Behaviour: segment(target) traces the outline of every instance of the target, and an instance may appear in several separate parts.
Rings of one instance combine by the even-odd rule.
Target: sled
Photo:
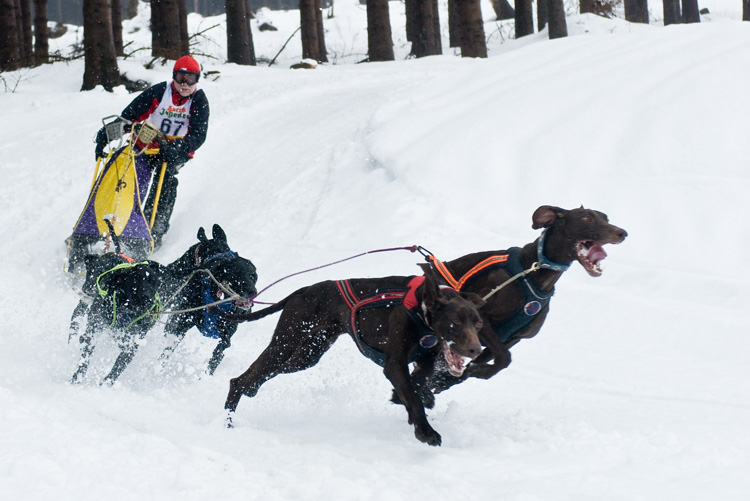
[[[157,197],[150,222],[144,213],[143,207],[148,191],[151,175],[145,156],[158,154],[159,148],[147,148],[161,133],[147,122],[133,123],[117,116],[103,118],[108,144],[116,139],[120,142],[115,148],[111,148],[105,158],[98,158],[89,196],[67,242],[67,259],[66,274],[74,276],[82,274],[84,270],[84,257],[89,254],[102,254],[110,250],[111,239],[108,221],[112,226],[114,233],[122,245],[124,253],[136,259],[145,259],[153,253],[154,243],[151,230],[158,203]],[[127,140],[124,140],[124,127],[132,124],[132,130]],[[165,169],[163,164],[159,177],[158,191],[160,191]]]

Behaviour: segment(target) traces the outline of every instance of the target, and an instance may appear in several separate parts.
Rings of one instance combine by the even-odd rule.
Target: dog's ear
[[[432,271],[432,269],[429,263],[418,263],[417,265],[422,269],[425,274]]]
[[[218,224],[214,224],[212,230],[212,235],[214,240],[216,240],[220,241],[224,243],[227,243],[227,239],[226,235],[224,231]]]
[[[564,217],[568,211],[564,209],[557,207],[546,205],[538,208],[532,216],[532,228],[535,229],[546,228],[552,226],[556,219]]]
[[[197,234],[197,237],[200,242],[205,243],[208,241],[205,231],[203,227],[200,227]]]
[[[477,294],[473,293],[461,292],[460,295],[465,299],[471,303],[477,308],[480,308],[486,304],[486,301],[482,297]]]

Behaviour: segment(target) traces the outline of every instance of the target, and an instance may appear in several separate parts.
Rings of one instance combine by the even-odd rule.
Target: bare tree
[[[315,4],[316,14],[316,22],[318,45],[318,62],[328,62],[326,46],[325,41],[325,33],[323,21],[323,14],[321,4],[321,0],[316,0]]]
[[[462,57],[474,57],[487,58],[487,53],[481,8],[479,0],[451,0],[451,2],[456,4],[455,9],[458,21],[457,25],[458,36]]]
[[[181,13],[185,17],[184,24],[186,28],[186,13],[183,0],[151,0],[152,56],[175,60],[188,53],[187,46],[188,41],[182,39],[183,35]]]
[[[124,0],[124,19],[131,19],[137,15],[137,12],[139,0]]]
[[[122,24],[122,5],[121,0],[111,0],[111,14],[113,37],[116,53],[119,57],[124,55],[123,47]]]
[[[20,43],[17,34],[19,30],[16,12],[17,4],[15,0],[0,0],[0,71],[10,71],[18,69],[21,65]]]
[[[442,44],[440,36],[440,28],[437,4],[437,0],[406,0],[406,24],[407,40],[412,43],[411,54],[417,57],[442,54]]]
[[[84,26],[84,53],[85,65],[82,90],[92,90],[98,85],[102,85],[106,90],[110,91],[121,83],[121,79],[118,68],[112,31],[111,12],[109,0],[83,0]]]
[[[564,3],[563,0],[547,0],[548,6],[549,39],[556,39],[568,36]]]
[[[31,6],[31,0],[17,0],[19,8],[20,16],[19,26],[22,28],[19,30],[21,53],[22,66],[28,67],[33,65],[33,38],[32,29]]]
[[[515,16],[515,11],[514,9],[507,0],[491,0],[491,4],[496,15],[497,20],[504,20],[513,19]]]
[[[682,0],[682,23],[700,23],[700,16],[698,4],[697,0]]]
[[[531,4],[531,0],[515,0],[515,28],[516,38],[519,38],[534,33],[533,24],[533,12]]]
[[[649,24],[649,19],[648,4],[647,0],[624,0],[624,5],[625,19],[630,22]]]
[[[664,25],[676,24],[680,22],[681,15],[681,11],[680,0],[663,0],[663,7]]]
[[[537,28],[539,31],[543,30],[547,23],[549,16],[549,0],[537,0]]]
[[[368,61],[392,61],[395,59],[393,47],[391,27],[389,13],[388,0],[368,0],[366,5],[367,11],[368,53]]]
[[[256,65],[256,61],[249,20],[246,0],[226,0],[225,3],[227,30],[227,61],[241,65]]]
[[[302,46],[302,55],[303,59],[312,59],[319,62],[319,49],[318,32],[316,8],[316,0],[300,0],[299,3]]]
[[[40,65],[49,62],[49,51],[47,17],[47,0],[34,0],[34,65]]]
[[[187,8],[184,0],[178,0],[177,4],[178,6],[178,15],[180,39],[180,56],[190,54],[189,37],[187,22]]]

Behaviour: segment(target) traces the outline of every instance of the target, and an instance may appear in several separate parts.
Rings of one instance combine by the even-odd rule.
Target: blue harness
[[[220,314],[211,312],[209,308],[205,308],[203,316],[203,326],[198,328],[203,336],[215,339],[222,338],[218,331],[217,326]],[[214,298],[211,291],[211,282],[205,275],[202,279],[202,298],[206,306],[215,302]],[[217,259],[230,259],[237,256],[236,252],[230,250],[210,257],[202,263],[204,267],[208,263]],[[211,307],[218,308],[222,313],[227,313],[233,310],[235,306],[233,302],[225,302]]]

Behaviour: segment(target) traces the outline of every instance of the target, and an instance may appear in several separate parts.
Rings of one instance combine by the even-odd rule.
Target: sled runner
[[[151,174],[145,156],[158,154],[159,149],[147,147],[162,134],[147,122],[133,123],[117,116],[103,118],[108,143],[118,139],[118,145],[110,150],[105,158],[98,158],[94,177],[88,198],[67,242],[67,262],[66,273],[75,276],[82,273],[86,254],[102,254],[108,251],[111,241],[107,220],[112,224],[115,234],[122,244],[124,252],[136,259],[143,259],[151,255],[155,247],[151,233],[158,202],[154,206],[150,220],[144,214],[143,206],[147,196]],[[157,190],[161,189],[166,165],[164,164],[159,175]],[[133,125],[128,139],[124,141],[125,127]]]

